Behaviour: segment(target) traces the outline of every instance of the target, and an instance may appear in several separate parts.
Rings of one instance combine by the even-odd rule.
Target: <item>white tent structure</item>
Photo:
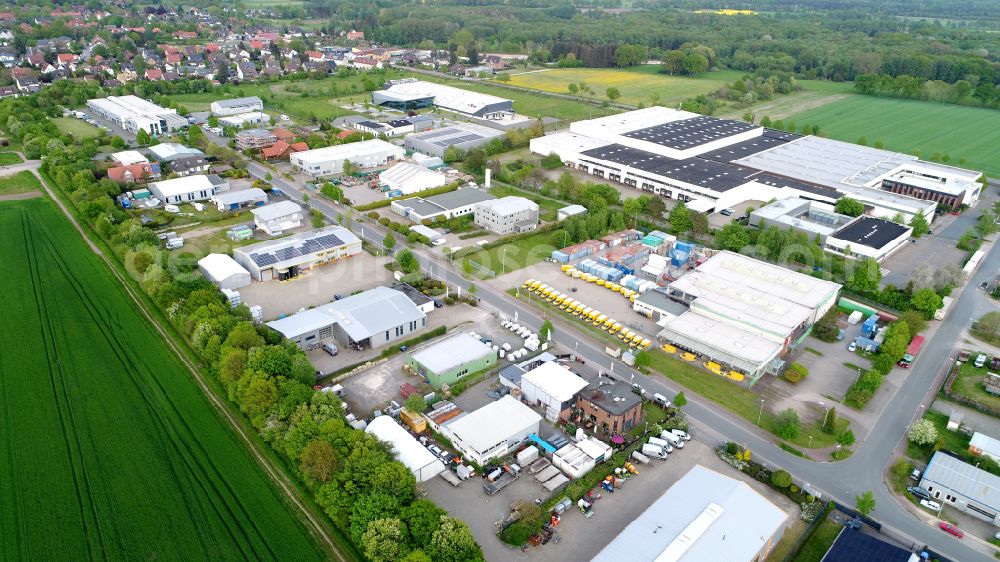
[[[364,430],[392,446],[395,457],[411,471],[419,482],[427,481],[445,470],[444,463],[422,445],[390,416],[383,415],[375,418]]]
[[[206,278],[221,289],[228,289],[233,290],[250,285],[252,281],[250,273],[230,256],[226,254],[213,253],[206,256],[198,261],[198,267]]]

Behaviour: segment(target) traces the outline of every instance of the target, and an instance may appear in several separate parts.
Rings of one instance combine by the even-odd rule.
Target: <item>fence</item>
[[[495,277],[497,272],[484,266],[475,261],[470,259],[466,261],[472,268],[484,274],[489,277]]]
[[[831,510],[833,502],[828,501],[821,512],[806,528],[793,545],[782,561],[783,562],[791,562],[798,554],[804,544],[811,539],[813,535],[821,524],[826,520]]]

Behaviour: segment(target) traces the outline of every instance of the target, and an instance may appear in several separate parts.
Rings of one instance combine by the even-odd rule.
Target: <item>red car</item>
[[[950,523],[944,522],[943,521],[939,523],[939,528],[952,535],[958,538],[964,538],[964,532]]]

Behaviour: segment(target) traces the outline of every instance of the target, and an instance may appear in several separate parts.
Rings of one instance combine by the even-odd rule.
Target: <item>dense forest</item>
[[[310,15],[329,19],[328,30],[334,32],[350,28],[363,29],[369,39],[378,43],[426,48],[445,48],[450,43],[466,48],[470,35],[479,52],[509,52],[530,54],[536,63],[554,62],[571,52],[585,66],[614,66],[616,47],[629,43],[647,47],[650,58],[661,59],[666,52],[704,46],[713,53],[709,68],[795,72],[798,77],[853,81],[856,75],[877,73],[953,83],[963,79],[974,84],[1000,82],[1000,36],[969,28],[968,21],[898,17],[906,3],[901,0],[875,3],[878,10],[860,1],[837,2],[772,0],[751,3],[759,10],[774,9],[751,16],[725,16],[671,7],[616,11],[582,10],[568,4],[553,4],[536,0],[438,2],[418,5],[390,0],[364,4],[343,0],[308,0]],[[941,7],[940,13],[962,17],[974,6],[982,6],[972,24],[990,26],[1000,20],[1000,2],[977,0],[963,4],[948,0],[926,2],[915,14],[930,11],[927,4]],[[836,4],[837,10],[823,8],[828,4]],[[670,6],[689,4],[671,1]]]

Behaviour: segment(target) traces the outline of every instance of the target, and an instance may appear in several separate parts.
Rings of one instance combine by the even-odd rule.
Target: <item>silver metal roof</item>
[[[992,474],[945,453],[939,451],[934,454],[921,479],[921,487],[927,489],[928,485],[938,488],[945,488],[967,499],[1000,512],[1000,477]]]

